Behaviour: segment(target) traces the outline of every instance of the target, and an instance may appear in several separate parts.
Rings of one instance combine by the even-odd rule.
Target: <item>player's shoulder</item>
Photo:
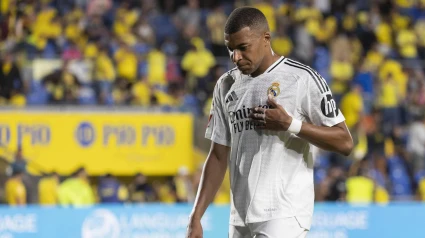
[[[238,71],[236,67],[232,69],[223,74],[218,80],[216,84],[216,89],[220,90],[224,95],[229,90],[236,80],[237,76],[238,78],[239,69]]]
[[[298,61],[294,60],[290,58],[285,58],[285,59],[281,65],[280,64],[279,70],[283,70],[283,71],[292,73],[293,74],[302,79],[304,78],[308,78],[308,77],[313,75],[314,73],[312,68]]]
[[[329,88],[326,82],[326,81],[316,70],[309,66],[295,60],[288,58],[286,58],[281,67],[284,71],[292,73],[294,75],[305,84],[307,85],[310,83],[316,84],[319,88],[322,93],[326,91],[329,91]]]

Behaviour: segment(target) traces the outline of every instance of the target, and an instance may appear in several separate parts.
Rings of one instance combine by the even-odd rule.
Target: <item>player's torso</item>
[[[224,108],[228,116],[230,129],[233,137],[238,137],[239,134],[248,133],[254,133],[256,126],[253,121],[249,119],[249,115],[255,107],[270,108],[267,104],[268,93],[273,95],[278,104],[282,105],[286,111],[292,114],[296,111],[298,100],[298,81],[294,74],[276,71],[278,72],[266,73],[254,78],[244,75],[238,75],[237,78],[226,95],[224,101],[225,105]]]

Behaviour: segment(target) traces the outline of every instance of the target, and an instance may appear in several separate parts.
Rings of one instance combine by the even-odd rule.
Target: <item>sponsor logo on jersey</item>
[[[273,96],[273,97],[277,97],[280,93],[280,89],[279,86],[280,86],[278,82],[275,82],[271,84],[273,85],[269,87],[267,91],[267,95],[269,95],[269,94]]]
[[[242,108],[235,111],[230,111],[229,114],[230,121],[232,125],[232,128],[234,133],[241,132],[244,130],[252,130],[256,128],[259,124],[258,122],[253,121],[249,119],[249,115],[253,112],[254,112],[254,108],[249,108],[244,105],[243,104]],[[269,108],[269,106],[267,105],[260,105],[257,107]]]
[[[322,98],[321,103],[321,110],[323,114],[324,115],[329,118],[334,118],[338,116],[339,112],[338,107],[337,109],[336,103],[331,94],[327,94]]]

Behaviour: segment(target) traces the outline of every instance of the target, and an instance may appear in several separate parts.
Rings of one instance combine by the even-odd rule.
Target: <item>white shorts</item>
[[[250,223],[246,226],[237,226],[229,225],[229,238],[305,238],[307,234],[308,230],[300,226],[298,222],[295,217],[291,217],[287,218],[276,219],[268,221],[255,223]]]

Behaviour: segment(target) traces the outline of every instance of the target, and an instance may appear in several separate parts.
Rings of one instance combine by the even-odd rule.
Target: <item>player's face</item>
[[[255,72],[259,67],[264,57],[264,39],[263,35],[256,32],[248,27],[246,27],[235,33],[231,34],[225,34],[225,43],[228,49],[231,59],[235,64],[240,71],[244,74],[250,74],[254,76]]]

